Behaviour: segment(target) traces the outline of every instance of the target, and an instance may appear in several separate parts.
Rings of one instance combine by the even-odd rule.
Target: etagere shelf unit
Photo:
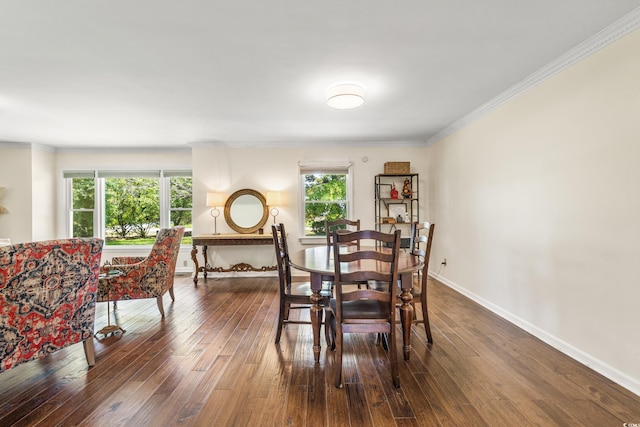
[[[386,232],[391,232],[397,229],[401,230],[402,247],[408,248],[410,237],[411,223],[419,220],[419,174],[407,173],[409,174],[379,174],[375,176],[375,224],[376,230]]]

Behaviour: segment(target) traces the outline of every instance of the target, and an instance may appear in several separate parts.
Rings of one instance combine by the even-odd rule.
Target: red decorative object
[[[390,195],[391,199],[398,199],[398,191],[395,186],[395,183],[393,183],[390,191]]]

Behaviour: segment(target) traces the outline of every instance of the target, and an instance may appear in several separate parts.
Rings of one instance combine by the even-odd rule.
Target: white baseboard
[[[429,275],[439,281],[513,324],[533,335],[556,349],[604,376],[637,395],[640,396],[640,381],[624,373],[560,339],[554,335],[528,322],[508,311],[473,293],[440,275],[436,275],[434,271],[430,271]]]

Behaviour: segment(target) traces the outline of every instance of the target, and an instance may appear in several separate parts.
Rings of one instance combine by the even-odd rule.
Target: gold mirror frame
[[[254,233],[264,226],[268,219],[268,211],[265,198],[260,192],[250,189],[242,189],[233,193],[227,200],[224,207],[224,216],[227,223],[234,231],[243,234],[249,234]],[[234,221],[231,215],[231,208],[234,202],[240,197],[247,195],[256,197],[260,202],[262,204],[263,212],[261,219],[254,226],[248,227],[241,227]]]

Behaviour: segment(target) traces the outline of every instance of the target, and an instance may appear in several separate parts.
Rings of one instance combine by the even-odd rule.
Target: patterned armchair
[[[158,233],[150,254],[146,257],[114,257],[110,268],[122,271],[122,275],[110,278],[107,286],[100,286],[98,293],[98,302],[148,298],[156,298],[160,313],[164,318],[164,313],[162,297],[168,291],[172,300],[175,300],[173,288],[174,276],[179,249],[184,232],[184,227],[174,227],[167,229],[161,229]]]
[[[43,357],[60,349],[82,341],[89,366],[95,365],[95,355],[93,341],[96,295],[98,284],[98,275],[103,245],[103,240],[94,238],[75,238],[37,242],[23,243],[0,247],[0,373],[22,363]]]

